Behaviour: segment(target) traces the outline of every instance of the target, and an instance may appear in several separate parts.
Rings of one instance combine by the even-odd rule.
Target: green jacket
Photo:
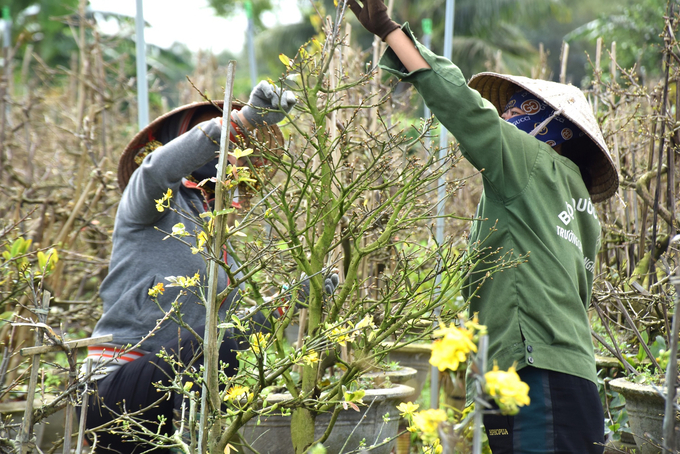
[[[487,326],[489,335],[488,365],[496,364],[505,371],[515,363],[518,370],[528,365],[573,375],[596,382],[595,360],[587,311],[591,296],[595,258],[599,249],[600,227],[596,212],[577,166],[570,160],[557,154],[551,147],[503,120],[493,105],[468,86],[462,72],[449,60],[434,54],[414,39],[407,23],[402,28],[416,42],[416,46],[431,68],[408,73],[390,47],[380,61],[381,68],[405,81],[413,84],[435,116],[458,139],[464,157],[482,173],[484,189],[471,230],[469,247],[483,247],[491,260],[511,256],[527,256],[526,262],[497,273],[483,283],[470,302],[470,313],[478,313],[480,323]],[[476,266],[464,296],[470,296],[489,264],[481,260]]]

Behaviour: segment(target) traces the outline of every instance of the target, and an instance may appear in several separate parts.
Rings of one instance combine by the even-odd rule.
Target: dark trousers
[[[90,397],[87,416],[87,428],[92,429],[110,422],[125,411],[129,413],[145,409],[140,415],[134,417],[138,420],[143,420],[142,424],[153,433],[157,432],[171,434],[174,430],[172,426],[173,410],[180,410],[182,395],[173,393],[168,398],[164,392],[159,392],[154,383],[160,383],[167,386],[184,367],[170,364],[157,356],[161,348],[125,365],[96,383],[96,392]],[[144,442],[148,437],[136,441],[121,434],[121,426],[116,426],[115,434],[105,429],[97,431],[97,453],[134,453],[149,452],[151,446]],[[198,371],[203,362],[203,356],[198,341],[188,332],[183,330],[178,338],[164,345],[165,351],[184,365],[188,365],[193,360],[192,366]],[[224,372],[231,376],[236,372],[238,365],[235,352],[236,342],[232,339],[224,339],[219,350],[219,361],[229,365]],[[154,453],[165,453],[169,450],[155,449]],[[203,337],[203,329],[195,331]],[[159,422],[160,417],[165,418],[163,423]],[[194,384],[193,391],[198,388]],[[129,432],[136,431],[132,427]]]
[[[505,416],[498,414],[489,414],[484,416],[484,422],[491,449],[494,454],[602,454],[604,441],[604,418],[602,406],[597,386],[591,381],[570,375],[527,366],[518,372],[521,379],[529,385],[530,406],[520,407],[519,413],[513,416]]]

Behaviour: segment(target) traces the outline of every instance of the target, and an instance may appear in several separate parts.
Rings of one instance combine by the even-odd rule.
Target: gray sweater
[[[150,153],[132,176],[123,193],[116,217],[113,235],[113,247],[108,275],[101,285],[100,292],[103,302],[103,315],[94,328],[93,336],[113,334],[113,344],[136,344],[151,331],[170,308],[181,289],[177,287],[166,287],[170,283],[165,278],[169,276],[193,276],[197,271],[201,275],[204,294],[207,295],[207,263],[200,254],[192,254],[190,248],[173,238],[163,239],[176,223],[183,223],[188,232],[193,232],[197,226],[173,211],[167,209],[160,213],[156,208],[155,199],[160,199],[169,188],[173,190],[172,207],[195,216],[209,209],[200,190],[186,188],[182,183],[183,178],[215,157],[219,147],[205,136],[204,131],[219,143],[220,128],[214,121],[207,121]],[[182,318],[185,322],[196,329],[205,323],[205,306],[189,291],[185,296],[180,297]],[[145,350],[154,350],[177,336],[177,323],[167,320],[155,334],[140,346]],[[161,310],[148,294],[148,290],[159,283],[165,284],[165,293],[158,296]],[[219,313],[221,320],[237,294],[234,290],[220,308]],[[218,290],[226,288],[228,281],[226,271],[219,269]],[[227,262],[233,270],[236,266],[236,261],[229,254]],[[190,242],[196,242],[194,237],[184,237]]]

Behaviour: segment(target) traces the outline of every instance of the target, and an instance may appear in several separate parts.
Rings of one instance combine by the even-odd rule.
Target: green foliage
[[[245,13],[248,14],[252,11],[252,15],[255,25],[260,29],[264,28],[261,19],[262,12],[271,11],[273,6],[271,0],[208,0],[209,4],[215,11],[217,15],[228,17],[232,17],[237,14]]]
[[[641,0],[629,6],[622,6],[618,13],[604,15],[576,29],[564,37],[569,42],[581,40],[594,44],[597,39],[601,37],[608,43],[616,42],[616,55],[617,61],[623,68],[629,68],[635,65],[653,76],[661,74],[662,69],[660,54],[663,44],[660,32],[664,26],[664,16],[666,12],[667,0]]]
[[[598,389],[605,413],[605,437],[608,437],[615,441],[620,441],[623,432],[630,434],[631,432],[628,421],[628,414],[625,405],[625,398],[620,394],[612,390],[607,384],[607,379],[602,377],[604,369],[598,373]]]
[[[67,65],[71,54],[77,49],[69,28],[65,20],[78,11],[78,0],[53,1],[49,0],[10,0],[8,5],[13,23],[12,30],[12,44],[18,44],[22,47],[28,44],[35,45],[35,50],[45,62],[52,65],[56,64]]]

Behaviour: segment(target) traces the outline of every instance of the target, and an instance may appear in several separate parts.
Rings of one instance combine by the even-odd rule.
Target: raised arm
[[[422,56],[411,39],[399,28],[398,28],[386,36],[385,42],[391,47],[409,73],[419,69],[430,69],[431,67]]]
[[[426,69],[430,68],[429,64],[425,61],[408,36],[401,30],[400,25],[393,21],[389,16],[383,0],[359,0],[360,3],[355,0],[348,0],[347,4],[364,28],[378,36],[390,46],[401,61],[409,73],[418,69]]]

